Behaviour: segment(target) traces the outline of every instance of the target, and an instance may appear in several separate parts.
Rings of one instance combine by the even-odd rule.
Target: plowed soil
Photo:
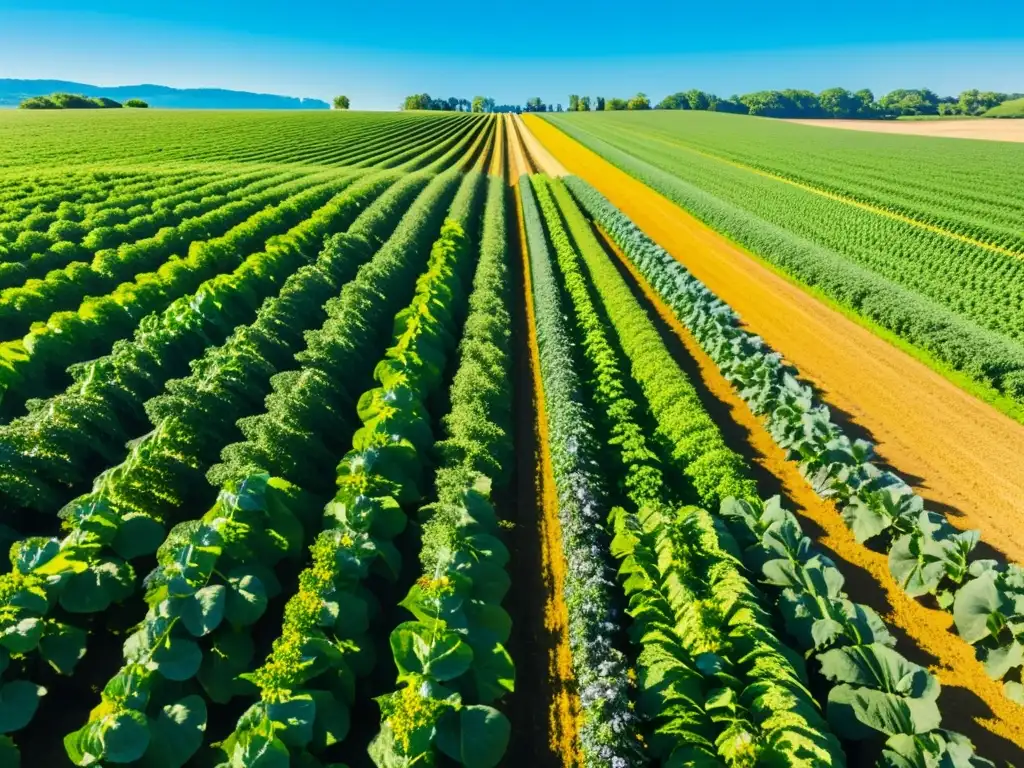
[[[981,529],[983,552],[995,550],[1015,561],[1024,563],[1024,427],[955,386],[942,376],[822,302],[700,222],[667,199],[615,167],[538,117],[526,116],[525,124],[564,167],[588,181],[742,316],[745,324],[794,365],[833,410],[833,418],[852,435],[873,440],[882,461],[916,487],[932,508],[945,513],[955,527]]]
[[[878,120],[791,119],[786,121],[810,126],[895,134],[1017,142],[1024,142],[1024,119],[984,119],[905,121]]]

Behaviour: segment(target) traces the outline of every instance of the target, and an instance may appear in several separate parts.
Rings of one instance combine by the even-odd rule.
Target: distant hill
[[[153,108],[204,109],[329,109],[330,105],[322,100],[219,89],[178,89],[165,86],[149,84],[106,87],[60,80],[25,80],[0,78],[0,107],[15,107],[25,98],[47,95],[56,92],[68,92],[93,97],[105,97],[121,102],[131,98],[143,99]]]
[[[1017,98],[1006,101],[999,105],[990,109],[984,113],[984,117],[1015,118],[1024,118],[1024,98]]]

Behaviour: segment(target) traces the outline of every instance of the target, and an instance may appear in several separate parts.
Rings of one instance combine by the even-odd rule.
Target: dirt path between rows
[[[720,427],[729,447],[744,457],[751,466],[762,498],[780,494],[786,507],[794,511],[807,535],[836,563],[846,578],[846,590],[858,600],[877,610],[898,639],[897,648],[911,660],[934,671],[943,686],[940,701],[944,727],[966,734],[985,757],[1019,764],[1024,757],[1024,709],[1010,702],[1002,693],[1001,684],[989,678],[969,645],[951,632],[952,618],[946,611],[930,608],[910,598],[889,573],[887,557],[858,544],[832,504],[820,500],[740,397],[699,345],[628,260],[603,233],[598,233],[636,295],[654,311],[650,313],[674,357],[697,388],[702,403]],[[851,754],[850,765],[857,764]]]
[[[1024,119],[987,119],[911,121],[875,120],[787,119],[786,122],[825,128],[842,129],[893,134],[1015,142],[1024,142]]]
[[[547,768],[579,766],[578,723],[580,709],[568,640],[568,611],[563,598],[566,563],[563,556],[557,497],[548,440],[527,247],[517,182],[530,169],[511,116],[507,116],[505,127],[510,189],[509,227],[518,261],[515,330],[517,349],[515,377],[516,395],[516,446],[517,504],[512,566],[513,655],[517,665],[516,686],[509,713],[514,729],[530,735],[514,740],[502,765]]]
[[[568,171],[543,145],[526,126],[522,118],[518,115],[509,115],[510,119],[514,122],[518,130],[521,146],[528,159],[536,169],[551,176],[563,176],[568,175]]]
[[[661,196],[539,118],[529,115],[524,123],[569,171],[585,178],[743,317],[745,324],[794,365],[833,410],[833,417],[853,436],[874,440],[883,461],[908,481],[929,501],[932,508],[944,512],[956,527],[981,529],[983,545],[1024,563],[1024,427],[970,395],[935,372],[807,293]]]

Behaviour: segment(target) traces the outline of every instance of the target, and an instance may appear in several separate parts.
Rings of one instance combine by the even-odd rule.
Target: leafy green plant
[[[1014,581],[1016,570],[1012,565],[970,559],[979,538],[977,532],[956,530],[942,515],[925,509],[924,504],[905,481],[873,464],[873,447],[865,441],[852,441],[832,422],[827,407],[817,403],[809,387],[797,380],[797,372],[788,366],[759,339],[740,327],[738,316],[590,186],[572,176],[566,182],[575,197],[631,259],[645,279],[685,325],[752,409],[765,417],[770,435],[800,467],[805,477],[820,496],[835,500],[844,520],[860,541],[877,541],[888,552],[890,573],[907,592],[916,598],[932,594],[940,606],[953,612],[958,594],[965,589],[969,597],[988,590],[970,584],[991,569]],[[996,650],[1000,663],[985,665],[989,672],[1007,680],[1003,688],[1012,699],[1024,702],[1018,678],[1024,668],[1024,655],[1017,652],[1021,610],[1010,608],[1009,631],[984,636],[986,645],[977,648],[984,661]],[[966,641],[978,644],[982,638],[956,624]]]
[[[871,607],[853,602],[844,591],[844,578],[831,560],[820,552],[802,531],[798,519],[774,497],[767,501],[726,499],[721,506],[721,515],[737,539],[744,563],[776,591],[787,631],[832,684],[828,698],[828,718],[838,736],[853,740],[873,739],[880,734],[887,738],[881,764],[896,766],[940,764],[946,760],[977,767],[993,765],[975,754],[968,738],[941,728],[938,680],[928,670],[907,660],[896,648],[897,641]]]
[[[364,585],[372,571],[394,580],[401,567],[401,556],[392,541],[404,528],[407,521],[404,509],[422,498],[423,460],[433,441],[425,400],[440,386],[445,360],[453,346],[450,331],[470,248],[462,226],[448,219],[430,253],[427,270],[418,278],[412,303],[395,316],[393,342],[373,372],[379,386],[363,393],[356,408],[362,425],[353,436],[352,448],[337,467],[337,492],[325,509],[326,528],[312,546],[312,565],[299,575],[299,591],[287,602],[283,628],[263,666],[242,676],[256,685],[261,698],[242,715],[233,733],[220,745],[229,765],[254,763],[257,759],[287,761],[290,750],[320,750],[346,736],[353,677],[374,666],[367,636],[373,605]],[[456,641],[442,645],[435,656],[422,641],[412,638],[402,659],[424,671],[454,669],[466,655]]]
[[[509,556],[498,535],[498,520],[490,500],[492,479],[502,486],[509,480],[511,464],[511,394],[507,386],[511,365],[508,259],[504,215],[504,180],[494,177],[489,185],[480,256],[451,393],[452,408],[444,420],[447,436],[435,446],[442,458],[435,480],[437,500],[420,511],[424,522],[420,559],[424,572],[401,605],[415,617],[393,630],[390,642],[399,676],[399,690],[378,698],[382,713],[382,728],[370,747],[370,755],[380,768],[434,760],[438,752],[470,768],[494,768],[502,758],[510,735],[510,722],[492,705],[514,687],[514,668],[504,645],[511,621],[500,605],[510,583],[505,568]]]
[[[640,724],[631,707],[626,657],[614,642],[621,623],[614,612],[609,564],[607,558],[609,536],[604,524],[608,512],[606,492],[599,476],[594,430],[582,401],[581,383],[577,375],[562,302],[530,180],[525,175],[518,181],[528,244],[537,337],[555,484],[559,499],[558,512],[562,536],[562,548],[567,565],[564,592],[569,618],[569,641],[574,675],[578,686],[582,712],[579,736],[584,765],[588,768],[610,764],[633,765],[643,760],[636,734]]]

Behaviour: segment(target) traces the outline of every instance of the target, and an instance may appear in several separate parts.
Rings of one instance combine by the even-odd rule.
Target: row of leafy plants
[[[130,167],[100,169],[92,168],[37,169],[12,173],[5,178],[4,188],[0,192],[0,240],[13,240],[24,227],[22,223],[30,215],[47,214],[43,229],[55,220],[63,219],[80,220],[85,217],[85,206],[100,203],[113,196],[144,189],[158,179],[163,183],[188,178],[191,174],[201,183],[215,178],[221,173],[212,167],[195,174],[179,167],[162,170]]]
[[[147,580],[147,602],[163,600],[161,590],[172,577],[164,571],[190,568],[194,559],[201,564],[253,553],[259,558],[238,564],[272,566],[281,556],[300,556],[304,539],[295,514],[266,496],[281,496],[256,473],[227,485],[214,509],[200,521],[183,522],[181,512],[204,498],[202,474],[224,442],[235,419],[257,407],[267,389],[259,383],[288,362],[303,340],[302,329],[326,313],[324,305],[354,274],[373,249],[368,233],[392,231],[404,212],[385,195],[369,208],[342,242],[326,247],[313,265],[301,267],[287,278],[278,296],[266,300],[252,325],[240,327],[222,347],[210,348],[190,378],[171,382],[150,411],[157,428],[136,443],[128,460],[98,476],[92,493],[69,504],[63,512],[67,534],[60,538],[27,538],[12,549],[13,572],[0,577],[5,595],[5,627],[12,639],[21,638],[19,667],[28,670],[35,651],[47,662],[50,637],[74,639],[75,660],[85,653],[86,633],[77,626],[73,616],[100,613],[136,594],[135,565],[157,551],[160,567]],[[210,640],[230,657],[230,665],[213,665],[203,683],[214,700],[223,698],[233,665],[246,663],[239,622],[230,621],[234,634]],[[252,578],[213,583],[195,599],[214,593],[221,607],[225,600],[251,602],[248,594],[274,595],[274,572],[267,566]],[[186,642],[186,678],[196,674],[203,656]],[[349,205],[358,209],[381,190],[379,184],[349,197]],[[187,576],[195,587],[204,572],[200,573]],[[172,661],[167,679],[180,675]],[[266,518],[260,526],[250,513],[256,513]],[[166,525],[180,523],[166,536]]]
[[[786,581],[779,562],[764,570],[761,562],[745,558],[746,565],[772,593],[774,612],[784,618],[789,636],[810,660],[817,662],[821,675],[829,684],[827,717],[835,734],[852,741],[884,737],[887,745],[881,759],[885,765],[920,765],[945,760],[963,760],[976,765],[989,764],[974,754],[969,741],[962,735],[942,728],[937,699],[941,687],[933,674],[908,660],[892,647],[896,642],[871,608],[851,602],[842,590],[842,574],[801,534],[794,539],[788,522],[783,543],[811,564],[809,572]],[[623,516],[618,523],[621,536],[615,543],[628,558],[624,563],[627,588],[644,584],[664,569],[665,538],[675,531],[692,529],[692,533],[677,539],[676,545],[696,542],[691,556],[705,563],[694,570],[698,587],[714,568],[705,558],[716,549],[710,531],[718,531],[717,557],[734,565],[743,550],[736,541],[749,548],[749,535],[736,526],[736,509],[759,510],[778,507],[776,500],[763,505],[754,493],[738,498],[720,496],[706,500],[710,509],[723,508],[716,521],[697,509],[685,509],[674,519],[653,506],[641,511],[639,525]],[[659,636],[667,605],[683,579],[675,579],[669,592],[654,595],[644,588],[652,602],[653,631]],[[609,257],[596,258],[601,247],[595,242],[595,259],[587,262],[598,285],[597,271],[619,276]],[[689,404],[695,421],[707,416],[696,397]],[[582,240],[594,237],[582,221],[574,232]],[[733,466],[738,481],[747,482],[745,468],[740,464]],[[664,653],[650,652],[659,664],[666,661]],[[664,674],[671,676],[669,667],[660,666],[657,681]],[[573,179],[566,182],[581,200]],[[794,582],[801,580],[801,590],[794,591]],[[833,603],[822,602],[826,594]]]
[[[163,227],[179,225],[184,219],[196,217],[290,179],[296,176],[269,176],[265,170],[257,173],[202,184],[190,183],[183,192],[172,186],[157,186],[153,192],[156,196],[151,204],[140,203],[129,210],[114,208],[101,208],[81,221],[57,219],[43,232],[28,230],[19,235],[8,255],[8,260],[0,264],[0,290],[23,284],[29,279],[41,277],[51,270],[61,268],[74,261],[90,261],[96,252],[156,235]],[[33,226],[37,215],[29,218],[28,226]]]
[[[288,765],[345,740],[355,699],[355,680],[369,674],[375,665],[374,623],[381,611],[371,588],[373,578],[395,581],[404,567],[396,540],[424,496],[430,452],[434,442],[429,406],[441,387],[449,356],[454,352],[458,322],[465,305],[465,285],[473,263],[466,218],[453,211],[431,249],[426,270],[415,281],[415,292],[409,305],[395,315],[391,345],[372,369],[375,385],[358,396],[356,407],[359,421],[349,450],[337,465],[335,494],[324,509],[323,528],[311,547],[311,565],[298,576],[298,589],[285,606],[283,626],[262,666],[244,677],[257,687],[260,697],[239,719],[232,733],[217,745],[230,765]],[[402,660],[430,669],[433,662],[443,667],[445,658],[432,659],[422,643],[413,641]],[[481,189],[481,176],[465,175],[460,189],[471,204]],[[377,314],[387,285],[376,279],[366,284],[373,292]],[[390,277],[410,281],[412,276],[396,262]],[[450,187],[457,177],[448,174],[443,180]],[[355,332],[379,334],[378,327]],[[359,367],[373,366],[372,360],[364,360]]]
[[[641,406],[631,393],[630,375],[619,360],[635,371],[660,366],[675,370],[649,321],[623,324],[638,308],[567,192],[557,181],[533,177],[566,290],[572,303],[591,384],[592,412],[597,413],[601,439],[608,444],[624,505],[613,508],[608,520],[616,532],[610,550],[621,561],[619,575],[629,602],[630,634],[637,649],[639,711],[645,716],[648,751],[663,764],[741,765],[785,761],[811,765],[839,765],[845,760],[839,742],[832,736],[808,690],[803,662],[776,638],[765,600],[736,565],[709,514],[695,507],[672,512],[678,494],[669,487],[661,454],[670,455],[672,443],[646,439]],[[620,351],[610,336],[609,325],[620,337],[630,335],[629,354]],[[708,454],[720,451],[705,437],[704,446]],[[678,495],[693,496],[692,480]],[[685,400],[688,411],[694,412],[694,400]]]
[[[941,514],[925,508],[924,502],[902,478],[873,464],[873,446],[865,440],[851,440],[830,418],[828,407],[817,401],[810,387],[798,381],[798,373],[755,336],[740,327],[738,315],[586,183],[573,177],[567,183],[577,198],[633,262],[652,287],[690,331],[755,414],[766,417],[767,430],[821,497],[833,500],[857,540],[880,546],[888,553],[890,573],[909,595],[916,597],[931,596],[939,606],[951,612],[959,635],[975,647],[990,677],[1004,680],[1004,692],[1013,700],[1024,704],[1024,690],[1019,679],[1024,662],[1024,570],[1019,565],[992,559],[971,558],[980,537],[977,531],[958,531]]]
[[[551,454],[563,554],[566,564],[563,594],[568,613],[569,645],[581,711],[577,737],[584,767],[642,765],[644,758],[638,737],[640,724],[630,700],[629,663],[621,648],[625,620],[615,600],[613,572],[608,557],[609,534],[605,527],[609,499],[598,462],[600,451],[584,400],[584,384],[581,380],[565,310],[540,213],[528,175],[521,176],[518,184],[528,248],[540,367]]]
[[[247,671],[256,651],[247,628],[257,621],[269,601],[281,591],[280,578],[298,564],[309,538],[319,529],[319,510],[325,498],[269,473],[271,467],[235,466],[212,510],[200,520],[185,521],[179,512],[195,506],[181,502],[190,486],[202,485],[202,472],[242,408],[248,410],[259,380],[288,361],[278,350],[246,344],[234,350],[243,357],[217,369],[201,400],[204,378],[195,381],[201,388],[175,392],[174,419],[194,415],[192,430],[176,430],[174,445],[158,444],[135,465],[123,465],[122,495],[103,494],[104,476],[99,477],[97,492],[81,500],[77,544],[90,544],[71,551],[96,583],[89,594],[99,610],[134,593],[132,566],[159,545],[157,569],[146,579],[146,600],[152,611],[125,644],[125,665],[106,688],[104,702],[86,727],[67,738],[69,755],[84,766],[102,760],[126,763],[140,758],[140,749],[162,749],[161,708],[174,708],[177,723],[205,722],[205,700],[221,703],[254,689],[236,676]],[[275,335],[284,332],[290,346],[302,341],[303,314],[324,314],[332,306],[334,320],[348,319],[348,329],[336,343],[349,344],[349,367],[357,369],[359,356],[371,355],[387,312],[405,293],[398,278],[413,276],[426,259],[425,250],[453,192],[451,178],[435,181],[406,212],[407,195],[385,194],[348,231],[329,240],[315,266],[301,268],[282,289],[282,299],[291,285],[306,291],[305,300],[268,301],[256,322]],[[112,564],[127,576],[120,588],[100,577]],[[395,297],[367,309],[365,301],[386,288]],[[130,753],[120,753],[119,738],[131,736]],[[292,447],[283,442],[270,446],[275,456]],[[369,262],[364,262],[381,238],[389,238]],[[147,497],[132,498],[131,490],[144,485]],[[231,616],[225,608],[241,603],[243,613]],[[359,322],[359,309],[373,325],[371,330]],[[310,337],[322,338],[331,319]],[[409,187],[414,194],[423,188],[424,178]],[[316,402],[294,404],[316,412]],[[258,340],[245,332],[231,339]],[[164,540],[163,525],[176,522]],[[273,397],[267,399],[267,414],[277,403]],[[284,557],[291,565],[272,567]],[[336,297],[341,284],[341,317]],[[123,552],[124,540],[136,550]],[[351,408],[351,400],[342,392],[342,401]],[[181,744],[193,743],[182,733]]]
[[[333,227],[359,220],[366,244],[351,251],[356,261],[338,260],[347,269],[354,269],[380,234],[389,235],[411,198],[421,190],[427,178],[414,178],[392,185],[388,177],[367,180],[349,189],[318,215],[303,222],[284,235],[272,239],[264,250],[251,255],[232,273],[221,274],[205,282],[195,294],[177,299],[162,312],[142,319],[132,339],[116,343],[111,355],[71,368],[75,381],[68,389],[0,429],[0,437],[13,453],[11,471],[0,474],[0,492],[12,507],[46,511],[59,506],[89,478],[125,457],[125,442],[145,431],[149,423],[143,404],[161,392],[169,380],[189,373],[191,362],[255,318],[263,300],[274,295],[297,268],[314,261],[324,237]],[[365,208],[380,195],[379,204]]]
[[[382,714],[381,730],[368,748],[377,768],[395,768],[416,763],[433,764],[443,756],[469,768],[496,768],[508,744],[512,725],[494,705],[514,688],[515,670],[505,646],[511,621],[500,605],[511,583],[505,568],[510,555],[502,542],[492,494],[509,484],[511,465],[511,326],[504,179],[494,176],[489,183],[478,264],[459,350],[459,361],[450,390],[451,407],[443,422],[446,437],[435,446],[440,462],[435,477],[435,501],[419,510],[422,523],[421,575],[400,605],[414,617],[392,630],[390,644],[398,673],[398,690],[378,698]]]
[[[189,200],[199,200],[205,193],[231,190],[239,185],[222,172],[210,169],[200,173],[138,173],[116,178],[74,178],[73,187],[53,188],[41,182],[34,190],[38,193],[26,197],[0,200],[5,205],[0,219],[0,261],[7,263],[23,262],[66,239],[79,244],[92,229],[101,228],[111,230],[100,234],[109,236],[113,227],[147,215],[159,209],[165,211]],[[246,175],[250,182],[269,175],[265,170]]]
[[[321,206],[351,181],[349,173],[330,172],[327,176],[307,176],[269,189],[183,221],[177,226],[164,228],[152,237],[97,252],[90,262],[76,261],[39,279],[29,279],[25,284],[0,291],[0,337],[11,339],[26,333],[34,322],[42,320],[53,313],[73,307],[89,295],[101,295],[137,275],[158,268],[175,254],[187,253],[193,243],[220,236],[268,206],[282,204],[285,211],[293,211],[297,206],[288,204],[289,199],[298,194],[302,195],[306,214],[310,200]],[[293,226],[305,218],[293,215]]]
[[[689,212],[795,278],[920,349],[984,387],[1024,404],[1024,324],[1015,308],[1021,301],[1020,259],[989,250],[831,200],[718,163],[709,166],[700,157],[680,159],[675,153],[634,146],[631,153],[568,125],[566,129],[611,162],[685,208]],[[884,251],[879,251],[878,242],[889,243]],[[700,179],[683,180],[697,173]]]
[[[170,258],[154,271],[139,273],[109,293],[86,297],[77,309],[53,312],[45,321],[36,321],[23,338],[0,344],[0,415],[8,419],[16,415],[28,399],[49,396],[66,384],[68,367],[76,363],[108,354],[115,342],[132,334],[147,315],[165,310],[174,300],[196,291],[206,281],[240,266],[251,253],[273,245],[275,236],[285,235],[290,228],[304,226],[309,219],[322,222],[343,196],[345,188],[338,188],[326,202],[320,190],[301,191],[281,204],[260,208],[259,203],[245,202],[242,209],[232,211],[225,207],[217,215],[225,214],[224,224],[235,223],[222,235],[192,242],[188,247],[188,255],[181,258]],[[212,228],[211,236],[222,228],[218,225]],[[255,214],[246,218],[243,213],[254,210]]]

